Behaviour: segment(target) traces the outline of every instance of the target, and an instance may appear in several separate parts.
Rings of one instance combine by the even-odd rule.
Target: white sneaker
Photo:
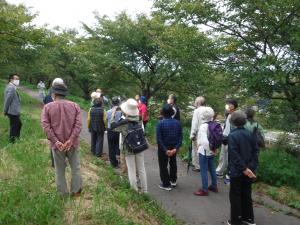
[[[159,188],[167,191],[171,191],[173,189],[169,186],[170,187],[166,187],[161,184],[159,184]]]
[[[257,224],[250,220],[247,221],[243,221],[243,224],[246,225],[255,225]]]
[[[170,182],[172,188],[175,188],[177,186],[177,182]]]

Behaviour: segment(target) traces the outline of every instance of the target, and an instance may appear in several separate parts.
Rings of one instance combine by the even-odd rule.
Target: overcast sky
[[[98,11],[100,15],[104,15],[113,16],[124,10],[126,10],[129,14],[133,15],[137,13],[145,13],[149,14],[152,4],[152,0],[6,0],[10,3],[16,4],[23,3],[27,6],[32,8],[32,12],[39,12],[38,18],[34,21],[37,25],[41,25],[48,24],[52,27],[57,26],[69,28],[80,28],[80,21],[91,25],[95,23],[93,11]]]

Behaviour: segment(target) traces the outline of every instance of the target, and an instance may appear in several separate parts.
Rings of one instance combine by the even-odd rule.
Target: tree
[[[105,47],[106,56],[112,60],[112,67],[120,69],[123,73],[123,79],[127,76],[132,83],[138,85],[141,93],[149,99],[167,85],[171,80],[175,80],[180,77],[185,76],[183,68],[185,63],[192,58],[191,49],[200,49],[202,46],[202,53],[209,46],[204,44],[208,42],[207,38],[195,29],[184,25],[168,25],[159,17],[155,17],[149,18],[144,15],[138,15],[136,20],[132,20],[124,12],[115,18],[115,20],[111,20],[106,17],[98,18],[99,24],[95,28],[85,27],[94,40],[98,42],[100,46]],[[183,57],[189,53],[189,58]],[[199,60],[199,66],[203,63]],[[201,54],[198,54],[197,57],[198,59]],[[206,61],[204,57],[202,61]]]
[[[216,37],[216,42],[218,42],[221,50],[218,58],[216,62],[233,75],[231,80],[244,89],[246,89],[249,95],[256,93],[263,97],[275,100],[285,101],[290,107],[298,124],[300,120],[300,69],[299,65],[300,53],[300,2],[296,0],[269,0],[263,1],[255,0],[226,0],[222,1],[202,0],[190,0],[192,1],[181,0],[177,1],[173,0],[161,1],[163,0],[156,1],[157,12],[162,14],[171,21],[198,26],[205,25],[209,32]]]

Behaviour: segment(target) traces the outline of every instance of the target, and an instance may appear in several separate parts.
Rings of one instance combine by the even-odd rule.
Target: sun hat
[[[59,78],[55,78],[52,83],[52,87],[53,86],[57,84],[59,85],[63,85],[64,83],[63,79]]]
[[[129,99],[121,105],[121,109],[126,115],[131,116],[139,116],[139,111],[137,106],[138,106],[137,102],[133,99],[131,98]]]
[[[66,96],[68,94],[68,90],[66,85],[62,84],[54,84],[56,85],[52,86],[52,93],[63,96]]]

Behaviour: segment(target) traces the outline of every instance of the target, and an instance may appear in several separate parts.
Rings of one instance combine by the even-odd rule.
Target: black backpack
[[[124,140],[124,143],[127,147],[129,151],[135,154],[137,154],[147,149],[148,149],[148,144],[145,137],[144,131],[142,127],[143,126],[138,123],[134,123],[130,122],[128,124],[128,133]]]

